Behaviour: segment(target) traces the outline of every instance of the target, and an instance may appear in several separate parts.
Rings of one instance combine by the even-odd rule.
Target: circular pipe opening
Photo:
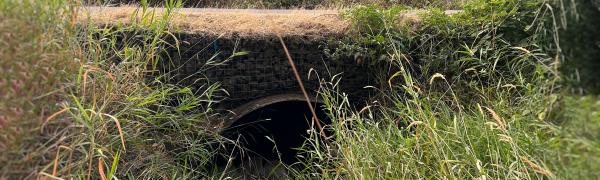
[[[238,163],[261,160],[271,161],[271,162],[280,160],[287,164],[292,164],[299,161],[301,156],[301,152],[298,148],[302,146],[309,134],[308,130],[311,130],[312,119],[312,115],[308,106],[305,101],[285,101],[268,105],[253,111],[245,115],[229,126],[222,134],[225,137],[232,140],[237,140],[243,152],[239,152],[235,153],[235,158]],[[322,109],[322,104],[316,104],[316,112],[318,117],[323,125],[329,124],[330,120]]]

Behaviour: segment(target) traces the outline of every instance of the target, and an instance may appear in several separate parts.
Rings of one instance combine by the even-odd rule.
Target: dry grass
[[[389,0],[203,0],[199,1],[195,0],[183,0],[183,7],[210,8],[238,8],[245,9],[249,8],[266,9],[295,8],[307,8],[311,9],[326,8],[350,8],[359,5],[374,5],[386,7],[401,5],[420,8],[427,7],[435,7],[448,9],[461,7],[467,0]],[[120,4],[140,4],[140,0],[100,0],[98,1],[88,2],[96,5],[111,4],[109,5]],[[159,6],[164,4],[164,0],[148,0],[147,2],[152,5],[157,5]]]
[[[59,111],[61,102],[65,100],[60,95],[68,85],[67,80],[76,69],[77,63],[72,57],[68,45],[62,41],[72,35],[68,23],[70,19],[67,13],[70,9],[65,7],[59,13],[57,4],[50,3],[44,3],[45,6],[28,1],[14,1],[6,0],[0,2],[0,179],[32,179],[37,175],[40,165],[47,163],[55,153],[48,150],[57,147],[60,143],[45,143],[48,139],[52,139],[64,132],[62,127],[66,126],[64,122],[50,120],[58,118],[63,111]],[[39,11],[43,7],[46,11]],[[55,140],[59,142],[63,140]]]
[[[314,11],[304,10],[294,10],[283,12],[269,12],[257,10],[217,10],[195,11],[187,9],[183,9],[176,13],[172,22],[171,28],[177,29],[189,32],[229,36],[240,36],[244,37],[253,36],[261,36],[279,34],[286,36],[293,36],[297,35],[306,36],[323,36],[342,33],[346,31],[349,26],[349,22],[341,18],[336,11],[330,10],[318,10]],[[141,9],[133,7],[118,7],[116,8],[93,8],[82,11],[80,22],[87,20],[88,14],[93,22],[97,22],[101,24],[131,23],[132,15]],[[159,8],[152,8],[151,11],[155,11],[157,15],[163,14],[165,9]]]
[[[172,29],[204,34],[221,36],[256,37],[272,36],[276,34],[288,36],[326,37],[326,36],[346,34],[350,27],[350,22],[346,19],[336,10],[266,10],[244,9],[203,9],[199,10],[189,9],[181,9],[176,13],[171,24]],[[134,14],[140,14],[141,9],[130,6],[116,7],[86,8],[81,11],[79,17],[79,22],[87,22],[88,20],[100,24],[128,24],[132,23],[132,19],[142,20],[142,17],[132,18]],[[409,11],[400,15],[399,22],[400,25],[407,25],[418,24],[419,18],[418,14],[424,11],[419,11]],[[163,14],[165,10],[162,8],[150,8],[149,11],[154,11],[155,17]],[[454,11],[448,11],[448,13],[454,13]]]

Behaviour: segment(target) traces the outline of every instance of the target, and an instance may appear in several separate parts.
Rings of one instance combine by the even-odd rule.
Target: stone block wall
[[[180,49],[171,48],[168,52],[170,60],[162,64],[163,73],[169,73],[172,81],[178,84],[203,89],[207,82],[213,83],[218,82],[228,93],[222,92],[216,95],[226,98],[220,104],[222,108],[232,108],[247,102],[271,95],[290,93],[301,93],[299,86],[294,76],[283,49],[277,37],[244,38],[234,37],[221,38],[196,34],[181,33],[177,35],[180,42]],[[286,37],[284,40],[304,82],[306,89],[313,94],[319,89],[319,82],[316,75],[329,80],[331,76],[341,73],[342,79],[340,83],[341,90],[350,94],[350,98],[361,99],[366,98],[369,94],[364,86],[372,85],[375,81],[371,74],[368,66],[359,64],[352,59],[332,60],[323,55],[323,51],[326,45],[323,40],[309,39],[305,37]],[[229,58],[236,52],[246,54]],[[312,68],[311,78],[307,78]]]

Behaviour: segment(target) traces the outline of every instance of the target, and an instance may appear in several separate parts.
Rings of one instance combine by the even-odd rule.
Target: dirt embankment
[[[183,8],[176,10],[173,14],[170,28],[174,30],[179,30],[190,33],[217,36],[229,37],[229,36],[258,38],[268,36],[273,36],[277,34],[284,36],[297,36],[313,38],[329,37],[343,35],[347,35],[351,25],[350,20],[343,18],[337,10],[303,10],[273,9],[269,10],[263,9],[226,9],[204,8]],[[129,24],[133,21],[142,21],[142,19],[158,18],[167,11],[163,8],[150,8],[143,12],[142,9],[130,6],[122,7],[86,7],[82,8],[77,19],[80,23],[84,23],[90,20],[94,23],[107,25],[116,24]],[[425,10],[411,10],[399,14],[396,23],[401,26],[418,26],[420,17],[419,14],[428,12]],[[447,10],[446,14],[454,14],[461,11]]]
[[[342,19],[335,10],[265,10],[243,9],[208,9],[184,8],[175,11],[171,25],[171,28],[188,32],[227,36],[269,36],[277,34],[284,36],[309,36],[322,37],[332,35],[345,33],[350,24],[349,21]],[[89,19],[98,24],[117,24],[119,23],[128,24],[135,20],[140,20],[143,14],[141,9],[133,7],[89,7],[82,9],[78,18],[80,22],[85,22]],[[159,8],[150,8],[149,10],[156,18],[165,13],[165,9]]]

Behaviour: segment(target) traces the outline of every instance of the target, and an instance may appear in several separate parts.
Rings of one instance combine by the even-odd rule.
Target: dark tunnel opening
[[[309,135],[308,130],[310,130],[312,122],[312,115],[306,101],[285,101],[271,104],[250,113],[239,119],[223,132],[223,136],[232,140],[239,140],[240,146],[244,149],[243,153],[238,152],[234,154],[236,163],[244,163],[248,161],[264,160],[273,162],[279,160],[289,165],[299,161],[302,153],[297,149],[302,146],[306,139]],[[331,122],[324,111],[321,104],[316,104],[315,109],[317,116],[320,120],[323,126]],[[312,126],[316,131],[316,126]]]

